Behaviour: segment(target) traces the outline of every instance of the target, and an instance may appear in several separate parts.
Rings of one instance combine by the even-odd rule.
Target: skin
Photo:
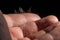
[[[23,33],[21,29],[22,28],[17,27],[13,27],[8,29],[10,30],[10,31],[13,36],[19,39],[20,39],[24,38]]]
[[[31,21],[36,21],[41,19],[41,18],[38,14],[30,13],[24,13],[21,15],[24,15],[28,22]]]
[[[45,34],[47,33],[43,30],[41,30],[35,33],[31,34],[29,38],[33,39],[31,40],[36,39],[40,37]]]
[[[3,14],[3,16],[4,16],[7,23],[8,27],[12,27],[13,26],[13,22],[11,18],[12,17],[10,17],[7,15]]]
[[[26,23],[29,22],[28,25],[26,24],[26,26],[27,26],[26,29],[27,27],[29,28],[28,25],[32,25],[31,28],[33,27],[33,29],[32,30],[36,30],[37,31],[37,27],[36,27],[36,24],[33,22],[32,21],[36,21],[36,20],[39,20],[41,18],[38,15],[32,13],[30,14],[31,13],[27,14],[26,12],[25,14],[7,14],[7,15],[3,14],[7,22],[9,29],[11,33],[13,38],[12,38],[12,40],[14,39],[19,39],[19,38],[22,39],[22,38],[25,38],[23,37],[23,33],[21,32],[21,30],[18,30],[19,28],[16,28],[17,25],[17,27]],[[31,21],[27,21],[28,20],[28,18],[31,18],[29,20],[31,20]],[[17,35],[17,31],[19,31],[20,33],[18,33],[18,35]],[[29,15],[29,16],[25,17],[26,15]],[[20,21],[20,20],[23,20],[23,21]],[[34,31],[31,31],[30,33]],[[11,26],[11,24],[13,25]],[[20,35],[20,38],[19,35]],[[11,23],[9,24],[9,23]],[[20,34],[20,33],[22,33]],[[32,16],[31,16],[32,15]],[[27,17],[28,17],[28,18]],[[19,20],[20,19],[20,20]],[[33,24],[33,25],[32,24]],[[35,26],[35,27],[34,27]],[[22,37],[21,36],[22,36]]]
[[[31,13],[25,13],[21,14],[6,14],[11,17],[13,22],[13,26],[19,26],[25,24],[27,22],[39,20],[41,19],[37,14]]]
[[[50,32],[49,32],[54,38],[54,40],[60,40],[60,22],[55,23],[52,27],[55,26],[54,30],[53,30]]]
[[[29,28],[31,28],[32,30],[36,31],[36,33],[33,33],[34,35],[30,35],[33,36],[33,37],[36,36],[36,38],[38,38],[39,37],[39,35],[41,33],[41,35],[42,35],[42,33],[45,34],[45,32],[44,29],[47,30],[47,28],[46,28],[47,26],[50,26],[50,25],[55,23],[58,22],[58,19],[56,18],[56,16],[53,16],[53,15],[47,16],[47,17],[41,18],[40,16],[37,15],[37,14],[33,14],[33,13],[24,13],[24,14],[7,14],[7,15],[4,15],[5,18],[7,22],[12,40],[31,40],[29,38],[25,38],[23,30],[25,30],[25,29],[28,30],[29,33],[31,34],[33,31],[30,30]],[[42,39],[41,40],[44,39],[45,40],[46,37],[46,40],[48,40],[49,38],[52,39],[52,36],[50,34],[52,34],[52,32],[50,32],[50,34],[46,34],[45,36],[42,36]],[[35,40],[38,40],[38,39],[35,39]],[[34,28],[32,29],[32,27]],[[27,35],[26,37],[28,37]],[[46,24],[46,25],[43,25]],[[43,30],[43,31],[40,31]],[[44,22],[44,21],[46,21]],[[24,25],[26,25],[24,26]],[[31,25],[29,26],[29,25]],[[45,28],[44,27],[45,26]],[[39,29],[37,30],[37,29]],[[40,30],[38,31],[38,30]],[[26,31],[26,32],[28,32]],[[46,36],[46,35],[48,35]],[[48,38],[47,37],[48,36]],[[38,25],[37,25],[38,24]],[[36,25],[37,25],[37,26]],[[30,27],[31,26],[31,27]],[[34,27],[33,27],[34,26]],[[49,27],[48,27],[49,28]],[[37,36],[36,35],[37,35]]]
[[[37,27],[38,25],[38,30],[40,30],[44,29],[50,25],[54,24],[54,23],[58,22],[58,18],[57,17],[53,15],[48,15],[50,16],[47,16],[43,18],[40,20],[36,21]]]
[[[53,31],[56,27],[57,29],[59,25],[60,27],[60,22],[57,22],[53,24],[44,29],[48,34],[50,32]],[[60,29],[58,29],[58,30],[59,30]]]
[[[37,24],[36,26],[35,22],[28,22],[25,24],[20,26],[20,27],[23,31],[25,37],[28,37],[32,34],[37,32],[38,31]]]
[[[24,39],[18,39],[21,40],[30,40],[30,38],[26,37],[22,38]]]
[[[51,35],[47,33],[48,34],[45,34],[42,36],[37,39],[39,40],[54,40],[52,35]]]
[[[7,14],[10,18],[11,16],[11,18],[13,22],[13,26],[16,27],[14,26],[19,26],[25,24],[27,21],[25,17],[23,15],[19,14]]]

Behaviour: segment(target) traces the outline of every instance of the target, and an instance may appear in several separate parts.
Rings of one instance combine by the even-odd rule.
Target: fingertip
[[[42,19],[41,18],[38,14],[32,13],[23,13],[23,14],[27,20],[28,21],[34,21]]]
[[[57,17],[54,15],[50,15],[46,17],[46,19],[53,23],[55,23],[59,21]]]

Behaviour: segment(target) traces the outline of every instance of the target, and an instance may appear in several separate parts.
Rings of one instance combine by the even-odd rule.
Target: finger
[[[10,28],[12,27],[9,27],[10,37],[11,35],[12,40],[17,40],[17,38],[13,36],[13,35]]]
[[[27,21],[23,15],[19,14],[9,14],[7,15],[11,17],[13,21],[13,25],[14,27],[17,26],[21,25],[26,23]]]
[[[53,24],[49,26],[44,29],[42,29],[48,33],[55,29],[58,25],[60,25],[59,23],[60,23],[60,22],[56,22],[56,23]]]
[[[19,40],[30,40],[30,38],[26,37],[22,39]]]
[[[13,26],[13,22],[11,18],[12,17],[10,17],[7,15],[3,14],[3,16],[4,16],[7,23],[8,27],[12,27]]]
[[[37,27],[38,25],[38,30],[44,29],[45,28],[52,24],[56,23],[57,21],[58,23],[58,20],[56,16],[52,15],[45,17],[40,20],[36,21]]]
[[[47,33],[43,30],[41,30],[31,35],[30,34],[30,38],[33,39],[31,40],[36,39],[40,37],[45,34]]]
[[[23,13],[23,14],[27,20],[29,23],[29,21],[33,21],[40,20],[41,19],[39,15],[32,13]]]
[[[52,31],[48,32],[54,37],[54,40],[60,40],[60,22],[58,22],[54,25],[52,25],[52,27],[55,26],[55,27]]]
[[[38,38],[38,40],[54,40],[52,36],[53,35],[47,34],[44,35]]]
[[[14,27],[15,26],[17,26],[27,23],[25,22],[34,21],[41,19],[37,14],[29,13],[24,13],[22,14],[8,14],[8,16],[10,16],[13,20]]]
[[[18,39],[11,34],[13,33],[9,34],[11,35],[12,40],[16,40]]]
[[[12,34],[12,35],[18,39],[22,39],[24,37],[23,34],[22,30],[18,27],[13,27],[9,28],[9,29]]]
[[[37,24],[36,26],[35,22],[28,22],[25,24],[20,26],[21,29],[23,30],[24,36],[28,37],[32,34],[38,31]]]

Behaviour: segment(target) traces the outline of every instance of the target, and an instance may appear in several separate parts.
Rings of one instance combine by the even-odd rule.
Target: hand
[[[23,13],[23,14],[7,14],[7,15],[4,14],[4,16],[6,20],[9,28],[10,34],[12,38],[12,40],[30,40],[30,39],[34,39],[35,40],[38,39],[40,36],[44,35],[46,32],[49,32],[54,29],[55,27],[53,27],[53,25],[55,25],[56,23],[58,23],[58,19],[54,16],[52,15],[43,18],[41,18],[37,14],[33,14],[33,13]],[[50,38],[51,39],[52,36],[50,34],[45,34],[49,36],[47,37],[46,40],[49,40],[47,38]],[[42,36],[41,40],[44,39]],[[50,27],[52,25],[52,27]],[[34,37],[36,37],[34,38]],[[49,26],[49,27],[48,26]],[[42,31],[43,30],[43,31]],[[45,37],[46,37],[46,36]],[[53,39],[53,38],[52,39]]]
[[[18,35],[17,35],[18,38],[20,38],[20,37],[23,38],[23,32],[22,31],[19,31],[19,33],[17,33],[18,30],[22,30],[18,27],[24,24],[30,22],[30,21],[36,21],[36,20],[39,20],[41,18],[38,15],[35,14],[30,14],[30,13],[28,13],[26,14],[24,13],[24,14],[8,14],[8,15],[6,15],[4,14],[4,16],[8,25],[9,29],[13,30],[15,33],[12,33],[14,36],[16,36],[16,32]],[[36,24],[33,22],[33,24]],[[17,30],[17,31],[14,30]],[[20,34],[20,33],[22,33]],[[27,25],[27,24],[26,24]],[[37,28],[36,28],[37,29]],[[14,34],[15,34],[15,35]],[[15,39],[14,39],[15,40]]]

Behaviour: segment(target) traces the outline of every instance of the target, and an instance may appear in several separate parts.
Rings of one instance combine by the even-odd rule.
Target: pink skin
[[[13,20],[11,19],[12,18],[7,15],[3,14],[4,18],[5,17],[8,27],[12,27],[13,25]]]
[[[23,38],[23,34],[21,30],[20,29],[15,26],[17,26],[21,25],[29,21],[26,20],[29,18],[31,19],[28,20],[34,21],[38,19],[40,19],[40,17],[39,17],[35,14],[32,15],[32,14],[29,13],[28,15],[31,15],[29,16],[33,15],[32,16],[31,18],[28,16],[27,15],[28,18],[25,17],[27,14],[26,15],[20,14],[21,15],[17,14],[9,14],[7,15],[3,14],[5,18],[10,31],[11,31],[11,33],[13,40],[15,39],[18,40],[15,38]],[[17,28],[13,28],[13,26],[15,27]],[[19,34],[20,31],[21,34]],[[17,34],[18,32],[18,36]],[[35,15],[35,16],[34,17],[34,15]],[[36,18],[36,16],[37,16],[37,17]],[[19,21],[19,19],[20,19],[20,20]],[[20,36],[19,37],[19,35],[20,35]]]
[[[23,32],[21,28],[18,26],[24,25],[22,24],[26,24],[27,27],[27,24],[25,23],[29,22],[36,21],[41,19],[38,15],[31,13],[25,13],[23,14],[9,14],[7,15],[3,14],[5,18],[10,31],[12,39],[13,40],[23,39],[24,40],[23,38],[24,38]],[[43,18],[42,22],[43,21],[46,21],[44,20],[46,18],[48,21],[49,19],[49,23],[50,22],[56,23],[58,20],[56,17],[52,16],[53,17],[50,16]],[[54,19],[53,20],[53,18],[54,18]],[[28,24],[28,26],[29,26],[29,25]],[[41,26],[41,25],[40,24],[40,26]],[[29,30],[30,30],[30,29],[29,28]],[[35,29],[34,28],[34,30],[35,30]],[[27,40],[27,39],[26,38],[26,40]]]
[[[18,26],[22,25],[27,22],[39,20],[41,19],[37,14],[29,13],[24,13],[22,14],[8,14],[8,16],[10,16],[13,20],[13,26]]]
[[[57,22],[58,22],[58,18],[55,16],[54,15],[50,15],[50,16],[45,17],[40,20],[36,21],[37,27],[38,25],[38,30],[44,29],[44,28],[48,27],[48,26],[53,24]]]
[[[28,22],[31,21],[36,21],[41,19],[39,15],[32,13],[25,13],[21,14],[24,15]]]
[[[9,28],[9,29],[13,36],[17,38],[17,39],[21,39],[24,38],[22,30],[18,27],[13,27]]]
[[[16,27],[14,26],[19,26],[25,24],[27,21],[23,15],[19,14],[8,14],[8,16],[10,16],[13,21],[13,26]]]

